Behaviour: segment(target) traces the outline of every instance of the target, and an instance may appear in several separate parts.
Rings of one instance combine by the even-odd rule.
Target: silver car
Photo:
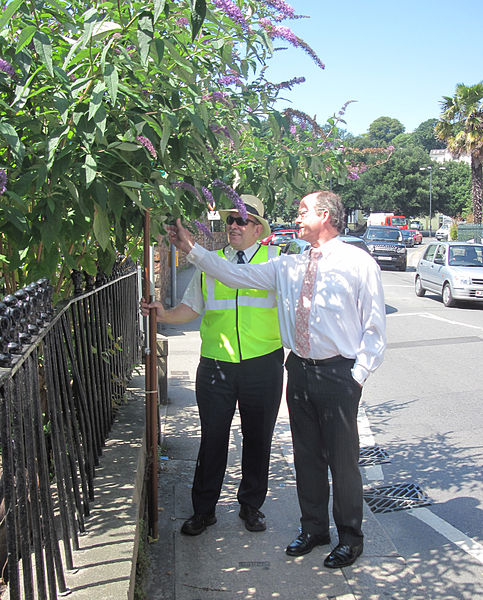
[[[455,241],[445,242],[431,242],[426,249],[416,268],[415,285],[415,292],[417,296],[423,296],[427,290],[442,295],[444,305],[448,307],[454,306],[458,300],[465,301],[483,302],[483,244],[468,243]]]

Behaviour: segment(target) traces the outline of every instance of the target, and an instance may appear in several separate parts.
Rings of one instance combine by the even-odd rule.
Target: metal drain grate
[[[367,466],[380,464],[387,463],[391,463],[389,456],[387,452],[378,446],[370,446],[366,447],[361,447],[359,455],[359,466]]]
[[[418,507],[432,505],[429,498],[417,484],[398,484],[398,485],[382,486],[364,490],[364,499],[374,513],[383,513],[409,509]]]

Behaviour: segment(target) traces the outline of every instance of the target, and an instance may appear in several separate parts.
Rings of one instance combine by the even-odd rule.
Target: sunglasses
[[[226,219],[226,223],[231,226],[234,222],[235,223],[239,226],[245,226],[249,223],[251,223],[256,225],[260,224],[258,222],[248,219],[244,219],[241,217],[235,217],[231,215],[228,215]]]

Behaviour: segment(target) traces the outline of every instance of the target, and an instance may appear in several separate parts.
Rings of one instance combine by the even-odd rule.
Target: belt
[[[295,358],[304,363],[311,366],[321,366],[326,365],[344,360],[350,360],[352,359],[347,359],[341,355],[337,355],[326,359],[319,359],[303,358],[299,356],[292,352],[292,354]]]

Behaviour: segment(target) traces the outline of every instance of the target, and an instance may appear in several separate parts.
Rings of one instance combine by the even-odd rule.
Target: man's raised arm
[[[229,287],[236,288],[275,289],[276,282],[275,269],[272,264],[273,259],[265,263],[237,265],[225,260],[215,253],[210,252],[194,242],[191,233],[183,226],[178,218],[176,226],[167,226],[169,241],[179,249],[187,254],[187,259],[203,271],[212,276]]]

